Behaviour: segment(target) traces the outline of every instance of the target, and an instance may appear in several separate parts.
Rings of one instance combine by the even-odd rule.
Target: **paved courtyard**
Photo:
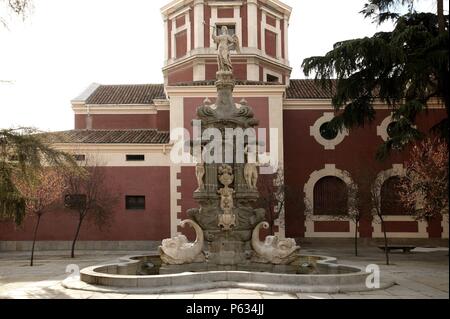
[[[117,252],[79,251],[76,259],[69,258],[67,252],[38,252],[36,258],[36,267],[28,267],[29,254],[21,252],[0,252],[0,298],[21,299],[25,298],[80,299],[210,299],[363,299],[449,299],[449,287],[448,248],[419,248],[408,254],[393,252],[391,256],[392,265],[388,266],[384,265],[384,254],[375,247],[361,247],[361,256],[354,258],[351,246],[339,247],[314,246],[303,249],[302,254],[326,255],[337,257],[339,263],[364,267],[371,263],[380,265],[382,279],[395,281],[397,285],[385,290],[379,290],[367,292],[342,294],[288,293],[265,292],[240,289],[218,289],[191,293],[147,295],[109,294],[65,289],[60,282],[68,277],[65,273],[67,265],[76,264],[81,268],[113,261],[122,256],[132,254],[139,254],[145,252]]]

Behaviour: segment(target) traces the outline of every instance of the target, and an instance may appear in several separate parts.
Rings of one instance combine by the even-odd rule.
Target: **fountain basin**
[[[370,274],[358,267],[336,264],[336,258],[324,256],[301,256],[300,260],[309,264],[310,273],[293,273],[291,268],[282,268],[286,266],[271,265],[272,272],[242,270],[242,266],[221,266],[218,270],[217,266],[209,267],[204,264],[191,265],[198,269],[185,272],[166,274],[158,274],[162,267],[158,254],[142,256],[128,256],[121,258],[119,263],[94,266],[83,269],[80,273],[80,278],[68,278],[63,282],[63,286],[70,289],[107,292],[116,292],[137,294],[190,292],[210,289],[227,288],[240,288],[264,291],[287,292],[297,293],[301,292],[310,293],[335,293],[364,291],[375,290],[366,287],[366,280]],[[385,282],[377,289],[384,289],[392,286],[394,282]],[[243,266],[245,270],[257,265],[250,265]],[[306,270],[297,265],[301,272]],[[285,270],[291,273],[281,273]]]

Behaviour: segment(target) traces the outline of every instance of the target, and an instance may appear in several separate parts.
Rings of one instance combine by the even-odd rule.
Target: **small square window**
[[[75,154],[74,157],[75,161],[84,161],[86,160],[86,156],[83,154]]]
[[[126,161],[145,161],[145,155],[126,155]]]
[[[126,196],[126,209],[129,210],[145,210],[145,196]]]

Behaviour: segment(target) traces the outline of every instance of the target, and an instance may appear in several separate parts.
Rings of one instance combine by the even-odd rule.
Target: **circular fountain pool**
[[[173,267],[167,268],[163,265],[158,254],[152,255],[130,256],[122,257],[118,263],[94,266],[83,269],[80,273],[80,278],[68,278],[62,283],[66,288],[93,291],[131,293],[171,293],[186,292],[222,288],[241,288],[265,291],[333,293],[374,290],[366,286],[366,280],[370,274],[358,267],[337,264],[335,258],[323,256],[300,256],[298,262],[290,265],[271,265],[272,269],[263,270],[260,264],[253,263],[240,266],[209,266],[205,264],[193,264],[189,271],[179,272]],[[383,289],[393,286],[392,282],[380,283],[379,289]]]

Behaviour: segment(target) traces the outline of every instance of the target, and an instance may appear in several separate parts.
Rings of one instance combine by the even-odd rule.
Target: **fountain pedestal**
[[[244,99],[238,104],[234,102],[233,93],[235,85],[232,72],[218,71],[216,84],[217,94],[216,104],[211,104],[208,98],[197,110],[196,124],[201,124],[200,137],[195,137],[193,155],[197,155],[196,177],[199,185],[193,196],[199,207],[188,210],[189,224],[194,225],[197,233],[196,243],[187,243],[184,237],[178,236],[163,243],[160,250],[162,256],[170,252],[170,258],[165,258],[161,270],[169,273],[179,268],[191,271],[195,269],[236,269],[250,266],[255,268],[255,264],[271,264],[276,265],[292,263],[298,255],[299,248],[293,240],[280,240],[275,236],[268,236],[263,244],[259,239],[259,229],[265,219],[265,209],[255,207],[260,194],[257,189],[258,172],[256,160],[256,133],[254,129],[259,123],[250,107]],[[185,252],[179,255],[180,260],[175,259],[177,250]],[[202,256],[189,256],[189,250]],[[201,253],[197,252],[200,245],[204,246]],[[214,136],[211,140],[204,140],[205,137]]]

